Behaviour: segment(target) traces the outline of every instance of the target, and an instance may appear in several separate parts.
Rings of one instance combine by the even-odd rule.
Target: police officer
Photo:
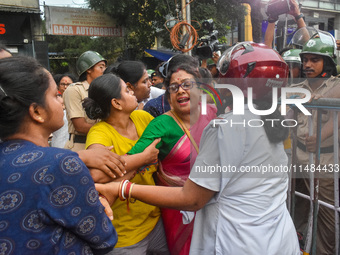
[[[302,63],[301,61],[300,54],[302,50],[300,49],[288,49],[281,54],[282,56],[282,57],[289,66],[290,72],[289,78],[293,79],[300,78],[301,76]]]
[[[302,62],[303,73],[306,78],[302,83],[294,84],[290,87],[304,88],[315,94],[323,95],[329,91],[340,83],[340,79],[336,77],[337,73],[335,52],[336,48],[336,44],[332,35],[326,32],[319,31],[318,34],[314,35],[304,46],[300,54]],[[304,193],[309,191],[308,167],[311,167],[309,160],[309,152],[315,152],[316,146],[316,129],[317,119],[316,112],[312,110],[313,127],[314,135],[309,136],[308,131],[308,117],[302,113],[298,113],[297,145],[297,164],[306,170],[301,177],[306,178],[302,180],[297,180],[296,190]],[[319,206],[317,225],[317,241],[316,254],[334,254],[335,240],[335,227],[334,211],[323,206]],[[317,172],[319,180],[319,200],[332,204],[334,203],[334,185],[333,174],[328,171]],[[306,234],[306,230],[308,215],[309,201],[297,197],[295,211],[296,225],[297,231]],[[324,139],[321,134],[320,165],[322,169],[328,168],[330,165],[334,164],[333,159],[333,136]],[[330,119],[330,111],[322,111],[322,126]]]
[[[96,121],[89,119],[86,114],[82,106],[82,102],[84,98],[88,97],[88,90],[91,83],[97,77],[102,75],[106,68],[107,61],[98,53],[93,51],[86,51],[78,58],[76,65],[77,72],[79,76],[79,82],[72,84],[66,89],[63,95],[69,126],[68,125],[69,136],[69,140],[64,147],[73,151],[77,151],[85,149],[86,135],[91,127]]]

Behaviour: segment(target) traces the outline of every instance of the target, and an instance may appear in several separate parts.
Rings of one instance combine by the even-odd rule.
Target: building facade
[[[33,57],[39,60],[39,62],[48,68],[48,48],[46,43],[43,39],[41,12],[39,6],[39,0],[0,0],[0,42],[6,45],[13,55],[19,54]]]

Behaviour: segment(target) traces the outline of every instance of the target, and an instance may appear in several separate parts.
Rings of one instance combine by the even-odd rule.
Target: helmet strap
[[[329,78],[333,75],[337,75],[336,65],[335,67],[334,65],[328,57],[323,57],[324,61],[323,69],[321,73],[316,77],[319,78]]]

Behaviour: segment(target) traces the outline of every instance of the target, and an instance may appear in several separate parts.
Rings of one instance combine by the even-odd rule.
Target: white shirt
[[[246,108],[244,116],[228,114],[221,115],[228,123],[212,126],[214,120],[207,126],[203,133],[200,146],[200,152],[192,169],[189,178],[198,185],[217,192],[215,196],[202,209],[197,211],[191,245],[190,254],[212,254],[230,255],[249,254],[258,255],[262,254],[289,255],[300,255],[296,232],[289,213],[286,208],[286,195],[288,184],[288,175],[282,171],[269,174],[239,172],[240,169],[246,170],[257,166],[284,166],[288,163],[282,143],[276,144],[270,144],[263,127],[256,128],[247,126],[250,119],[260,119]],[[210,166],[224,167],[225,173],[201,173]],[[230,126],[230,121],[241,123],[245,120],[245,128],[242,124]],[[227,171],[229,165],[231,170]]]
[[[141,102],[145,104],[144,105],[150,100],[156,98],[161,95],[165,93],[165,90],[157,88],[158,87],[151,86],[150,89],[151,89],[149,98],[146,99]]]
[[[64,147],[66,143],[69,139],[68,125],[68,121],[66,115],[66,110],[64,110],[64,115],[63,119],[64,121],[64,125],[59,129],[52,133],[53,134],[51,144],[52,147],[63,148],[65,148]]]

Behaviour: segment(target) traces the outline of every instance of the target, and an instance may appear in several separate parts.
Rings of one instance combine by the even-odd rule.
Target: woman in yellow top
[[[135,110],[137,106],[137,101],[133,91],[129,90],[124,81],[112,74],[106,74],[95,79],[91,84],[89,91],[89,96],[84,102],[84,107],[88,116],[92,119],[103,119],[91,128],[87,136],[86,144],[86,148],[109,146],[113,146],[112,151],[120,155],[125,155],[136,143],[146,127],[153,118],[149,113],[141,110]],[[168,250],[165,237],[164,230],[160,217],[160,208],[138,201],[129,204],[128,212],[126,202],[117,200],[112,207],[114,219],[112,222],[116,229],[118,236],[118,242],[114,250],[114,254],[145,254],[149,253],[158,254],[168,254]],[[150,157],[147,150],[142,153],[126,157],[127,169],[136,168],[147,165],[142,171],[137,172],[132,181],[139,184],[155,185],[152,175],[157,169],[155,165],[148,165],[154,161],[156,157]],[[91,173],[96,182],[107,182],[109,179],[96,179],[96,174],[92,171]]]

